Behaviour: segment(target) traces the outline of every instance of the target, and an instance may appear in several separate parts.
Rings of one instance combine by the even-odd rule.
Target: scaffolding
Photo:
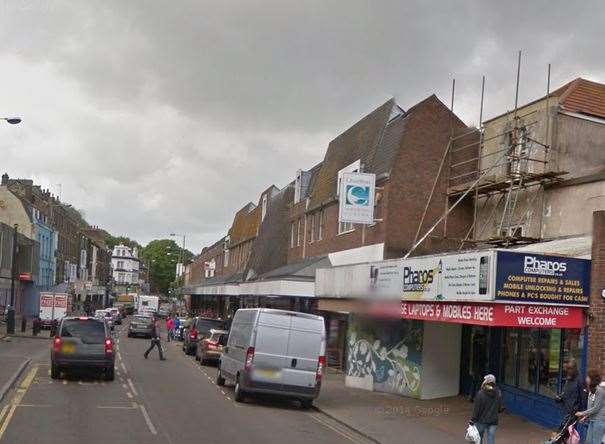
[[[459,134],[452,132],[444,151],[441,163],[417,230],[412,247],[406,254],[406,258],[442,223],[443,235],[447,238],[447,217],[464,200],[473,199],[473,216],[472,223],[464,237],[460,240],[460,249],[481,244],[492,246],[507,246],[539,242],[540,236],[530,236],[523,231],[523,227],[530,227],[539,197],[544,195],[544,188],[562,181],[567,172],[557,170],[552,154],[550,139],[550,65],[548,65],[545,106],[519,110],[518,104],[521,55],[519,50],[518,57],[514,109],[494,119],[486,127],[483,116],[485,76],[482,80],[479,124],[478,128],[471,128]],[[447,194],[445,200],[445,209],[441,217],[420,238],[420,233],[439,180],[447,171]],[[453,116],[455,80],[452,89],[451,111]],[[491,224],[492,233],[485,236],[486,230]],[[544,110],[544,119],[539,115]]]

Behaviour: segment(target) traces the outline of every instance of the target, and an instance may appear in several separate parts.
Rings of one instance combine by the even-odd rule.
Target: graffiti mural
[[[379,321],[360,317],[351,317],[347,339],[347,381],[352,385],[378,391],[399,394],[414,397],[419,397],[421,382],[421,363],[423,332],[423,322],[408,320]]]

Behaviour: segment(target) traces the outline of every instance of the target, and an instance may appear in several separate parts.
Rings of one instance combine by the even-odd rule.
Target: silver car
[[[216,379],[217,385],[224,385],[226,378],[235,382],[235,400],[241,402],[246,396],[258,393],[278,395],[298,399],[305,408],[311,407],[314,399],[318,396],[325,365],[325,356],[326,338],[324,322],[323,317],[302,313],[270,309],[239,309],[234,316],[227,342],[221,353]]]

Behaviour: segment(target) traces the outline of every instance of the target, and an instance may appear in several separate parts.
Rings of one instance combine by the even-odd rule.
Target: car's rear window
[[[133,321],[139,322],[143,323],[142,322],[150,323],[151,322],[151,318],[150,317],[142,316],[135,316],[133,319]]]
[[[197,324],[197,330],[201,332],[208,332],[212,329],[217,329],[222,327],[224,323],[225,322],[221,320],[203,319],[198,319]]]
[[[75,319],[71,320],[64,320],[61,331],[61,337],[70,337],[79,338],[83,343],[92,344],[99,344],[104,342],[105,338],[105,328],[103,322],[91,319],[88,320]]]

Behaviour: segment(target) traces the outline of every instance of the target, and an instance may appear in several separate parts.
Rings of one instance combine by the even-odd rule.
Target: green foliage
[[[125,245],[131,248],[136,248],[140,251],[142,247],[137,241],[124,236],[113,236],[107,232],[105,241],[109,249],[113,250],[115,246],[120,244]]]
[[[186,263],[190,262],[194,254],[187,250],[182,250],[173,239],[160,239],[152,241],[141,250],[140,257],[144,264],[143,265],[149,267],[149,272],[151,289],[151,293],[158,294],[168,295],[169,289],[174,287],[176,275],[176,265],[179,261],[182,255]]]

